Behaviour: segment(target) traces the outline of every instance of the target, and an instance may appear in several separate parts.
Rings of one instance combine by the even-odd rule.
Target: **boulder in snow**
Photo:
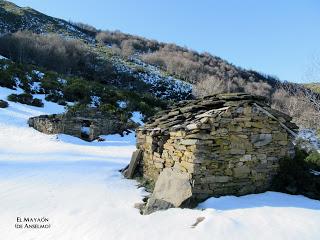
[[[175,168],[165,168],[158,177],[153,193],[148,201],[145,209],[143,214],[148,214],[158,210],[162,210],[167,209],[173,207],[181,207],[192,195],[192,189],[189,177],[187,173],[179,170]]]
[[[7,101],[1,100],[0,101],[0,108],[7,108],[9,106]]]

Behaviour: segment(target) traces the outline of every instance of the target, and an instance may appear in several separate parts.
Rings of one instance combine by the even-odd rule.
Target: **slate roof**
[[[172,131],[182,129],[187,130],[187,126],[191,124],[196,124],[201,118],[208,117],[214,117],[231,107],[244,105],[246,103],[253,104],[270,117],[278,121],[288,131],[292,134],[294,134],[298,128],[294,123],[290,122],[292,119],[291,117],[270,107],[266,98],[259,96],[252,95],[244,93],[229,93],[225,94],[218,94],[205,97],[201,99],[180,101],[164,111],[161,111],[151,118],[149,120],[146,124],[137,130],[153,130],[157,129]]]

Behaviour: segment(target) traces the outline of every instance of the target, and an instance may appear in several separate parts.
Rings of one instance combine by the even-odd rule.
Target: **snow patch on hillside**
[[[113,61],[118,72],[127,73],[151,85],[151,92],[158,97],[162,99],[175,99],[182,100],[186,99],[191,96],[192,90],[192,84],[186,82],[172,77],[173,76],[167,76],[157,67],[146,63],[142,61],[136,56],[132,56],[130,59],[130,65],[122,60],[118,58],[113,58]]]
[[[315,129],[301,129],[298,134],[298,138],[300,138],[310,143],[315,149],[320,150],[320,141],[319,137],[318,137]]]
[[[32,73],[36,75],[39,79],[43,79],[43,78],[45,74],[44,73],[37,70],[32,70]]]

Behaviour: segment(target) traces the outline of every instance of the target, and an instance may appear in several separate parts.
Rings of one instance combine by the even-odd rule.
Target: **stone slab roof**
[[[219,94],[205,97],[201,99],[181,101],[173,105],[168,109],[158,113],[153,117],[142,127],[138,128],[138,130],[159,130],[164,131],[187,130],[192,130],[192,127],[199,122],[202,118],[218,116],[222,111],[225,111],[231,107],[241,106],[247,103],[247,104],[254,105],[267,115],[277,121],[293,136],[298,128],[294,123],[290,122],[292,119],[291,117],[270,107],[267,102],[266,98],[260,96],[256,96],[244,93],[228,93],[226,94]]]

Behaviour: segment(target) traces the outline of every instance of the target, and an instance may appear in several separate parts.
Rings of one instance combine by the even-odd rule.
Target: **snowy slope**
[[[147,193],[142,189],[137,189],[135,181],[123,179],[118,170],[128,163],[132,152],[135,148],[133,135],[123,138],[106,136],[107,141],[89,143],[66,135],[48,136],[29,128],[26,123],[28,117],[46,113],[57,113],[65,111],[62,106],[44,101],[46,107],[40,108],[9,102],[9,108],[0,110],[0,240],[66,240],[165,239],[224,239],[246,239],[320,239],[320,202],[303,197],[271,192],[240,197],[231,197],[212,198],[199,205],[197,209],[174,209],[143,216],[133,207],[134,203],[140,202]],[[51,226],[49,229],[18,229],[14,227],[17,217],[47,217]],[[0,99],[5,99],[13,90],[0,88]],[[204,221],[194,228],[190,227],[200,217],[205,217]],[[36,96],[43,99],[42,95]]]
[[[138,55],[130,57],[129,62],[114,56],[112,61],[117,71],[123,73],[127,73],[135,77],[152,86],[150,90],[152,94],[162,99],[171,99],[182,100],[189,99],[192,94],[192,84],[186,82],[171,76],[168,76],[157,67],[144,62],[140,60]]]
[[[64,111],[64,107],[51,102],[47,102],[44,98],[44,95],[33,95],[43,100],[45,107],[43,108],[34,107],[17,103],[9,102],[9,107],[0,110],[0,127],[3,129],[0,135],[0,159],[5,160],[16,161],[20,160],[24,161],[28,160],[33,161],[46,161],[69,160],[73,161],[86,160],[107,160],[126,163],[131,154],[134,149],[133,136],[129,136],[131,140],[123,139],[124,144],[120,142],[118,146],[109,146],[109,141],[90,144],[74,137],[61,135],[57,135],[51,136],[40,133],[33,129],[27,126],[27,121],[29,117],[44,114],[60,113]],[[4,88],[0,88],[0,99],[6,99],[6,96],[17,91]]]

